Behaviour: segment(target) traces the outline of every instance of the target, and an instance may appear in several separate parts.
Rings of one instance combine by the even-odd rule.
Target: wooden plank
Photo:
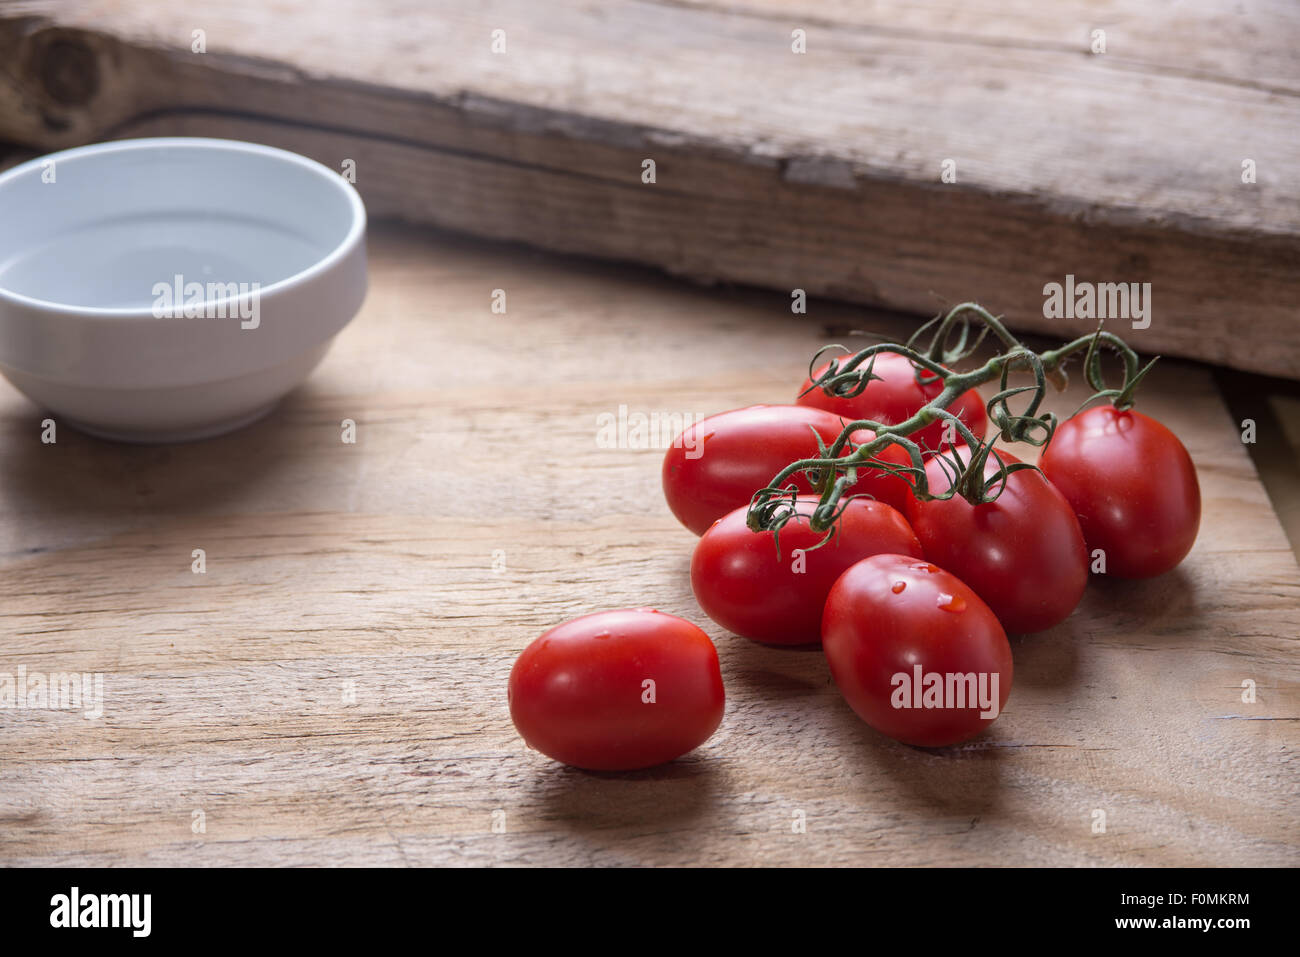
[[[1234,419],[1255,429],[1254,442],[1249,445],[1251,457],[1281,525],[1296,553],[1300,557],[1300,384],[1290,380],[1272,379],[1224,370],[1216,370],[1216,382]]]
[[[310,381],[265,421],[224,439],[164,448],[117,446],[61,429],[55,446],[39,442],[40,413],[6,386],[0,389],[0,439],[8,453],[0,489],[0,671],[104,673],[104,716],[94,721],[69,712],[0,709],[0,864],[751,864],[1298,865],[1296,793],[1300,571],[1206,370],[1170,361],[1144,386],[1143,407],[1178,430],[1198,464],[1206,504],[1201,538],[1181,568],[1153,582],[1095,584],[1072,619],[1048,633],[1014,640],[1017,680],[1005,713],[982,739],[934,754],[887,742],[856,719],[838,696],[820,654],[759,647],[703,622],[686,578],[693,537],[671,518],[659,492],[660,449],[601,448],[597,416],[626,404],[632,411],[694,414],[789,397],[812,351],[855,325],[901,333],[907,323],[814,300],[809,316],[791,317],[783,294],[699,290],[641,273],[386,227],[372,234],[373,289],[363,311]],[[509,722],[504,684],[515,655],[548,625],[590,609],[651,605],[705,623],[719,648],[729,699],[722,729],[701,749],[671,766],[636,774],[599,776],[563,768],[524,748]],[[340,442],[341,419],[358,422],[357,445]],[[492,289],[507,290],[507,314],[490,313]],[[191,573],[192,549],[207,549],[207,573]],[[1257,681],[1258,703],[1241,703],[1241,682]],[[1059,412],[1075,407],[1078,389],[1051,401]],[[1106,833],[1092,833],[1094,810],[1106,811]],[[805,812],[807,833],[791,833],[795,811]],[[505,811],[505,834],[492,831],[495,810]]]
[[[999,302],[1017,328],[1067,335],[1093,327],[1095,320],[1045,318],[1043,287],[1072,275],[1086,282],[1151,282],[1152,325],[1131,334],[1138,348],[1300,378],[1300,337],[1294,334],[1300,251],[1300,79],[1295,54],[1300,13],[1284,0],[1254,0],[1227,10],[1208,0],[1166,8],[1135,2],[961,4],[947,0],[858,4],[826,0],[792,11],[769,0],[642,0],[405,4],[340,0],[311,4],[221,0],[197,16],[164,0],[43,0],[0,22],[0,56],[17,66],[0,77],[0,137],[43,150],[108,137],[174,132],[239,136],[301,149],[333,167],[356,159],[358,184],[372,211],[481,236],[654,265],[682,277],[795,289],[922,314],[967,297]],[[790,30],[808,30],[808,54],[790,53]],[[1106,29],[1107,53],[1087,52],[1093,29]],[[957,183],[939,183],[943,160],[956,160]],[[657,182],[641,183],[642,160],[657,161]],[[194,29],[206,30],[207,53],[190,51]],[[494,29],[506,30],[506,53],[490,52]],[[1244,159],[1256,162],[1258,182],[1241,183]]]

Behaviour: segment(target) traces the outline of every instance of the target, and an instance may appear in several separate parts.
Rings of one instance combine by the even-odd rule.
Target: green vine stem
[[[1081,408],[1101,398],[1122,409],[1132,406],[1134,392],[1157,359],[1142,366],[1137,354],[1117,336],[1102,329],[1040,354],[1025,347],[997,318],[977,303],[965,301],[920,327],[905,344],[884,342],[832,361],[808,389],[821,388],[827,395],[849,398],[860,395],[872,379],[875,356],[887,353],[903,356],[913,363],[922,384],[943,383],[940,391],[908,420],[893,425],[863,419],[848,423],[829,448],[818,438],[819,456],[791,463],[753,496],[746,521],[751,529],[778,531],[795,516],[796,489],[788,480],[802,471],[821,496],[810,517],[812,529],[831,533],[847,502],[845,494],[856,481],[856,467],[868,466],[904,477],[921,500],[961,495],[976,504],[995,500],[1011,471],[1036,467],[1025,463],[1006,463],[993,447],[995,440],[1043,446],[1049,441],[1057,425],[1054,413],[1038,414],[1049,380],[1059,391],[1066,387],[1065,361],[1082,352],[1084,376],[1094,392]],[[939,420],[948,423],[970,452],[965,461],[953,450],[939,456],[952,486],[939,496],[929,492],[921,447],[909,436]],[[994,432],[987,442],[978,441],[961,420],[947,409],[962,393],[997,379],[1000,389],[985,405]],[[980,366],[964,374],[948,368],[974,354],[991,335],[1003,349]],[[1104,349],[1116,353],[1123,362],[1123,380],[1118,388],[1108,388],[1101,365]],[[890,445],[904,449],[911,464],[905,466],[883,461],[877,455]],[[853,445],[852,434],[867,428],[877,436],[863,445]],[[1032,384],[1011,386],[1011,375],[1031,374]],[[1018,413],[1011,409],[1010,400],[1026,396],[1025,407]],[[990,454],[1000,467],[986,478],[986,465]],[[810,377],[824,352],[823,348],[810,362]],[[978,332],[972,339],[972,321],[978,323]]]

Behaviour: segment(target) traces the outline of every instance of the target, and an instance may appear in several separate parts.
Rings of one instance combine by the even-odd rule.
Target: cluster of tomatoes
[[[1201,517],[1195,466],[1180,440],[1159,422],[1130,408],[1098,405],[1059,423],[1036,468],[1006,469],[1018,459],[1001,449],[985,458],[981,495],[946,494],[973,450],[953,443],[954,432],[938,420],[909,436],[925,453],[925,494],[898,469],[858,466],[832,535],[812,527],[819,494],[801,471],[789,479],[798,497],[780,530],[752,531],[747,521],[752,498],[792,462],[821,457],[851,421],[904,423],[941,393],[941,379],[921,376],[906,356],[879,353],[865,388],[853,397],[828,394],[807,380],[794,405],[748,407],[712,416],[687,429],[664,457],[663,486],[669,508],[699,539],[691,560],[691,584],[704,614],[732,633],[769,645],[821,644],[834,681],[853,710],[876,730],[907,744],[932,747],[958,743],[979,733],[999,714],[1011,689],[1013,662],[1007,634],[1038,632],[1064,622],[1080,601],[1091,574],[1138,578],[1160,575],[1177,565],[1193,546]],[[528,745],[557,760],[587,769],[630,770],[672,760],[704,742],[721,723],[724,695],[716,651],[702,629],[680,618],[644,608],[592,614],[550,629],[523,652],[509,676],[511,716]],[[980,395],[971,389],[949,407],[975,439],[983,439],[990,423]],[[904,449],[890,444],[874,458],[905,468],[912,463]],[[865,429],[854,434],[845,454],[876,437]]]

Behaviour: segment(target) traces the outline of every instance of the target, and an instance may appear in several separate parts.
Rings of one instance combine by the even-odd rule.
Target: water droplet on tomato
[[[612,636],[610,632],[606,631],[607,632],[601,632],[593,635],[593,640],[601,640],[608,639]]]
[[[966,607],[966,600],[960,596],[956,596],[940,593],[937,603],[937,607],[943,610],[955,613],[964,611]]]
[[[924,571],[931,574],[939,573],[940,569],[937,566],[931,563],[922,562],[910,566],[915,570]]]
[[[892,591],[894,594],[898,594],[904,591],[906,587],[906,582],[902,581],[896,581],[892,587]]]

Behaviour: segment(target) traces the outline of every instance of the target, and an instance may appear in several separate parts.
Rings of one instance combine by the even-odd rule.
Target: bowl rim
[[[183,148],[217,152],[224,151],[257,154],[284,162],[337,187],[349,205],[351,221],[343,239],[326,254],[303,270],[258,288],[261,299],[310,282],[342,262],[365,237],[366,211],[359,193],[342,175],[314,160],[292,151],[256,143],[224,138],[174,136],[122,139],[78,146],[38,156],[0,173],[0,193],[11,182],[39,169],[52,160],[129,151]],[[168,322],[168,318],[155,315],[152,306],[126,307],[83,306],[30,297],[7,288],[0,282],[0,305],[9,304],[65,318],[98,318]],[[205,301],[215,305],[236,302],[242,297],[235,295]]]

